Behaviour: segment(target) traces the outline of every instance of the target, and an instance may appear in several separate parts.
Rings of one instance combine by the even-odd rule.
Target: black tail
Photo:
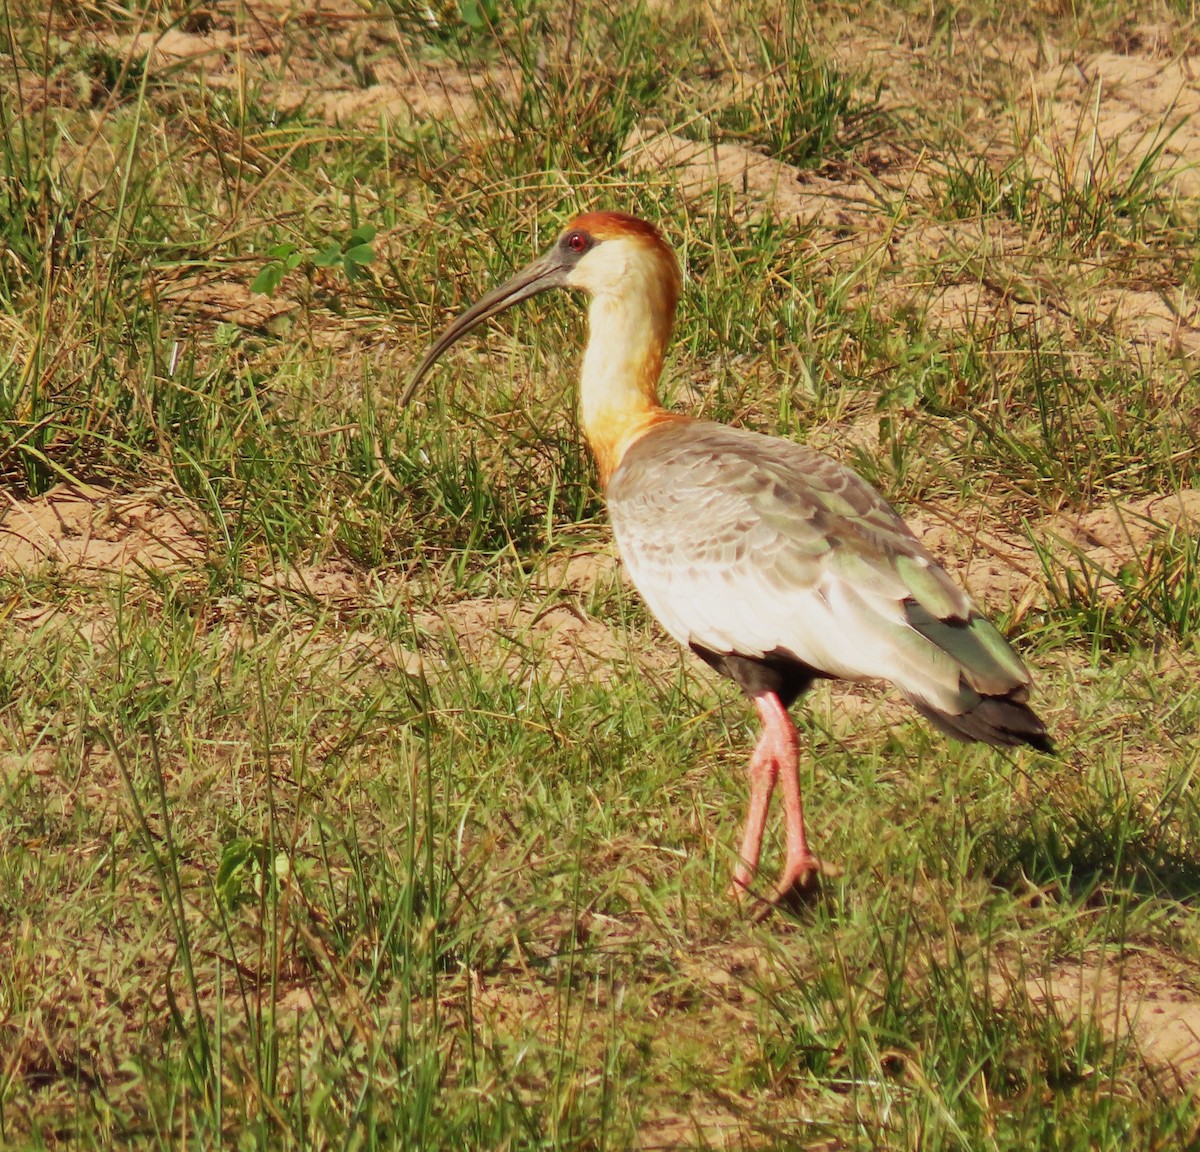
[[[1024,703],[1005,696],[984,696],[972,709],[960,715],[954,715],[935,709],[923,701],[909,697],[915,708],[942,732],[961,741],[986,743],[990,745],[1011,747],[1027,744],[1047,754],[1054,754],[1055,748],[1042,720]]]

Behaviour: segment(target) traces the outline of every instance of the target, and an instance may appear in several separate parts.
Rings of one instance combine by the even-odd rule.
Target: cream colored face
[[[615,238],[599,242],[583,255],[566,276],[568,286],[596,295],[617,291],[628,291],[629,280],[645,275],[644,264],[648,263],[641,245],[626,238]]]
[[[662,295],[663,286],[676,284],[677,273],[672,262],[668,265],[663,253],[636,237],[618,236],[597,241],[565,275],[566,286],[586,292],[594,297],[621,296],[636,298],[648,295],[653,298]]]

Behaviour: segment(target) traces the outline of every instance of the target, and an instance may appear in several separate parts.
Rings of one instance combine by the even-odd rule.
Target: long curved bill
[[[557,249],[552,249],[480,299],[452,322],[429,348],[400,397],[400,405],[407,405],[425,376],[442,354],[462,337],[487,320],[514,305],[544,291],[565,286],[568,269],[559,256]]]

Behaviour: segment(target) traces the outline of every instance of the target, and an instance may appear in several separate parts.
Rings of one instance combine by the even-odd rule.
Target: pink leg
[[[822,864],[810,851],[807,843],[798,773],[799,750],[797,733],[786,708],[774,693],[766,692],[753,697],[762,725],[762,732],[751,759],[748,771],[751,791],[750,804],[739,860],[731,890],[736,895],[747,889],[758,863],[769,802],[776,779],[781,773],[784,793],[784,809],[787,844],[785,864],[771,899],[777,901],[810,879],[813,874],[823,870]]]
[[[822,871],[822,864],[810,851],[807,843],[799,778],[799,745],[797,732],[788,712],[776,695],[768,693],[754,699],[764,726],[775,732],[779,753],[778,768],[782,778],[785,824],[787,841],[785,863],[774,893],[774,899],[779,900],[798,887],[804,887],[813,875]]]
[[[735,871],[731,894],[736,896],[748,888],[759,861],[766,819],[772,794],[778,773],[778,765],[767,733],[764,729],[754,750],[747,772],[750,783],[750,803],[737,865]]]

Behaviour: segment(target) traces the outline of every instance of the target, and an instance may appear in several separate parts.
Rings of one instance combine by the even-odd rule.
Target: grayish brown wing
[[[633,580],[660,622],[679,642],[754,658],[779,649],[830,676],[848,679],[886,678],[929,711],[955,716],[977,707],[981,697],[998,696],[1021,702],[1028,693],[1029,675],[1013,650],[930,555],[883,497],[858,475],[828,457],[799,444],[705,421],[672,421],[654,428],[631,446],[610,482],[607,495],[616,541]]]

